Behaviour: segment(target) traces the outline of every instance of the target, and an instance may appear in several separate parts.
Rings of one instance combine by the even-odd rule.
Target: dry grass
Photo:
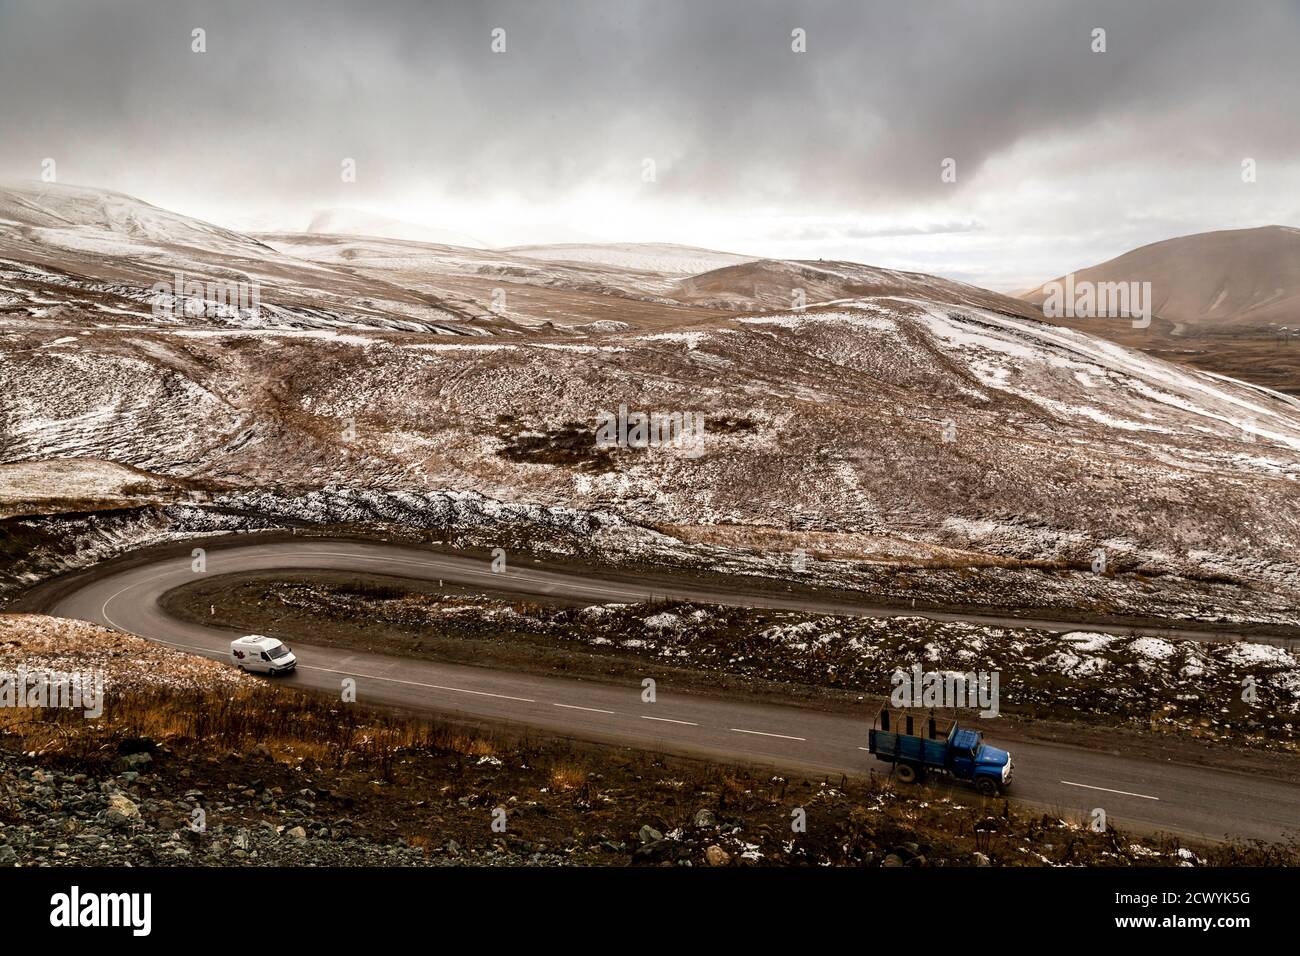
[[[19,736],[24,750],[72,762],[97,762],[116,754],[118,745],[129,738],[147,737],[161,743],[187,747],[198,745],[210,752],[242,752],[264,747],[272,758],[289,762],[311,761],[322,767],[342,768],[360,765],[376,769],[387,779],[397,755],[411,749],[474,756],[494,754],[497,745],[478,737],[467,736],[425,720],[364,711],[342,703],[306,695],[284,688],[254,686],[219,695],[204,691],[159,689],[137,692],[120,699],[97,720],[85,720],[80,711],[63,709],[13,709],[0,711],[0,733]]]
[[[554,791],[561,792],[576,790],[587,782],[587,767],[566,760],[551,767],[549,778],[550,786]]]

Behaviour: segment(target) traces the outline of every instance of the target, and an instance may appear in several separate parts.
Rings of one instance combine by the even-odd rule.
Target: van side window
[[[260,655],[261,660],[265,661],[269,661],[270,659],[264,650]]]

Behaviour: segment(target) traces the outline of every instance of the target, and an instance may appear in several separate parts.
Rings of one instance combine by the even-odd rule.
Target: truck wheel
[[[920,776],[916,766],[908,763],[897,763],[895,767],[895,773],[900,782],[907,784],[911,784],[917,782]]]
[[[1001,788],[997,781],[991,777],[987,776],[979,776],[975,782],[975,787],[982,795],[991,797],[996,795],[1000,792]]]

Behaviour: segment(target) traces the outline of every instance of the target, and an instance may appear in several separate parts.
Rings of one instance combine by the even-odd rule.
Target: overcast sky
[[[59,181],[117,189],[161,205],[231,226],[302,227],[317,209],[347,206],[476,236],[490,243],[579,240],[673,241],[783,257],[843,258],[943,274],[999,289],[1020,288],[1154,240],[1202,230],[1300,222],[1300,6],[1299,0],[1115,0],[765,2],[761,0],[526,0],[522,2],[246,2],[0,0],[0,177],[38,178],[44,158],[55,158]],[[493,28],[505,29],[505,53],[491,51]],[[941,181],[941,163],[955,159],[956,183]],[[1105,28],[1106,52],[1092,52],[1094,28]],[[206,31],[206,53],[192,52],[194,29]],[[342,161],[355,160],[356,182],[342,182]],[[794,29],[806,31],[806,53],[792,51]],[[1246,158],[1256,162],[1257,182],[1241,181]]]

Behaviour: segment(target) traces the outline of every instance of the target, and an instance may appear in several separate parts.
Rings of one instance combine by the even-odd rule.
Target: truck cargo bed
[[[872,729],[869,733],[869,751],[881,759],[889,761],[903,760],[932,767],[942,767],[946,765],[946,756],[948,751],[946,739],[934,740],[916,736]]]

